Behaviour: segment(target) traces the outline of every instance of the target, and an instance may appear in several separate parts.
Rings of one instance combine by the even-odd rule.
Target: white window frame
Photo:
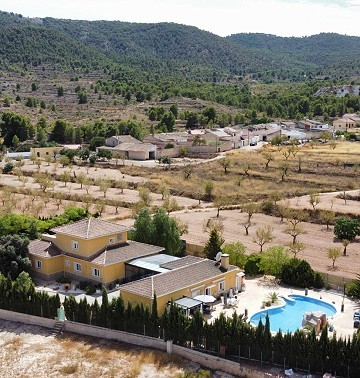
[[[72,240],[72,248],[73,250],[77,250],[79,249],[79,245],[78,241],[74,240]]]
[[[96,268],[92,268],[92,275],[95,277],[100,278],[101,274],[100,276],[100,269]],[[96,274],[97,273],[99,274]]]
[[[74,271],[77,272],[82,272],[82,268],[80,263],[74,262]]]
[[[205,287],[205,295],[212,295],[211,291],[211,287],[207,287],[206,289]]]
[[[223,291],[225,291],[225,281],[222,281],[218,283],[218,287],[220,292]]]
[[[40,269],[41,271],[42,267],[42,261],[40,260],[35,260],[35,265],[36,269]]]
[[[70,260],[65,260],[65,265],[66,267],[70,267]]]
[[[109,239],[109,244],[114,244],[115,243],[115,239],[116,238],[112,237],[110,238]]]
[[[123,239],[123,235],[122,234],[118,234],[117,237],[117,241],[122,241]]]

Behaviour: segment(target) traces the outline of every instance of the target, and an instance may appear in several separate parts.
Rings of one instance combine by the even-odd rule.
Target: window
[[[65,260],[65,265],[66,267],[70,267],[70,261],[69,260]]]
[[[223,281],[219,283],[219,291],[224,291],[225,289],[225,282]]]
[[[35,260],[35,266],[37,269],[41,269],[42,267],[42,262],[39,260]]]
[[[109,244],[114,244],[115,242],[115,238],[111,237],[110,239],[109,237]]]
[[[117,236],[117,240],[120,241],[122,241],[122,234],[118,234]]]
[[[72,249],[74,250],[78,250],[79,246],[78,241],[72,241]]]
[[[100,277],[100,270],[96,268],[92,268],[92,273],[94,277]]]
[[[74,263],[74,270],[77,272],[81,272],[81,264],[77,263]]]
[[[211,288],[206,288],[205,291],[205,295],[211,295]]]

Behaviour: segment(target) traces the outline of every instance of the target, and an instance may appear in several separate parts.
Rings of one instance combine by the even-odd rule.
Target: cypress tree
[[[220,250],[221,252],[221,246],[224,242],[224,240],[221,236],[218,230],[214,229],[212,229],[210,233],[210,237],[206,244],[205,245],[204,249],[204,253],[208,259],[214,260],[216,255]]]
[[[102,292],[102,302],[100,308],[100,315],[99,319],[100,323],[99,326],[103,327],[107,327],[109,326],[108,322],[109,310],[109,304],[107,292],[105,287],[103,287]]]

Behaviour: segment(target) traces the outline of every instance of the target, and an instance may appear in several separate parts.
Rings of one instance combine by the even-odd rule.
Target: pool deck
[[[238,303],[236,306],[226,307],[221,303],[214,304],[212,314],[205,317],[211,321],[220,315],[222,311],[226,316],[231,316],[235,310],[238,314],[244,314],[246,308],[248,311],[248,319],[257,312],[261,311],[262,302],[268,299],[269,293],[275,292],[280,296],[285,296],[293,294],[305,295],[305,291],[280,285],[271,280],[267,281],[259,279],[247,279],[245,282],[245,291],[237,294],[237,299]],[[328,318],[329,324],[333,324],[337,337],[351,337],[356,330],[353,326],[353,314],[356,310],[359,311],[359,304],[347,298],[343,298],[342,287],[338,293],[336,290],[308,290],[308,297],[321,300],[331,304],[336,308],[336,314]],[[281,297],[279,302],[269,308],[277,307],[283,303]],[[341,312],[341,306],[344,299],[344,312]],[[329,332],[330,338],[333,332]]]

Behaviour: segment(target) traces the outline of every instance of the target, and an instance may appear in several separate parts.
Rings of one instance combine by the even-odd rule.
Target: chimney
[[[222,254],[221,257],[221,266],[224,270],[228,270],[229,268],[229,254]]]

